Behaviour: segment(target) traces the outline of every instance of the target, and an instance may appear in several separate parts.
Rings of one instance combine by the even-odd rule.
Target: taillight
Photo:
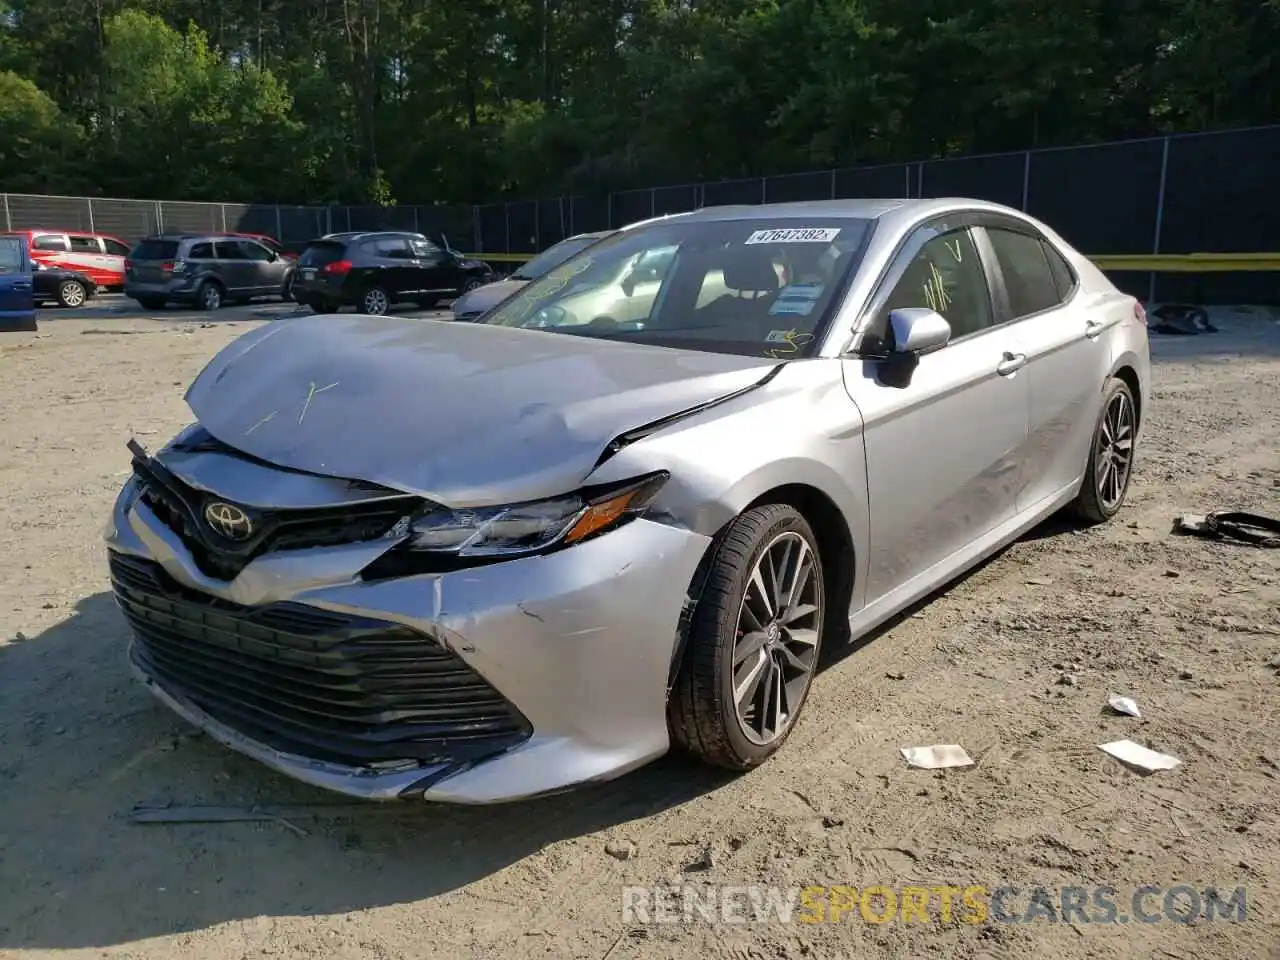
[[[344,275],[353,269],[353,263],[348,260],[338,260],[330,263],[324,266],[322,272],[328,275]]]
[[[174,272],[175,268],[175,261],[166,261],[161,264],[161,270],[166,273]]]
[[[1134,300],[1134,319],[1143,325],[1146,326],[1148,322],[1147,313],[1141,301]]]
[[[132,270],[133,264],[130,259],[125,259],[123,265],[125,270],[128,271]]]

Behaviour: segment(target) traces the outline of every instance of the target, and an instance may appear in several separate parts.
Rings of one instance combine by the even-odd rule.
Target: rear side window
[[[1003,274],[1013,319],[1025,317],[1057,306],[1061,301],[1057,283],[1040,239],[1023,233],[990,227],[988,233]]]
[[[148,239],[140,242],[136,245],[130,255],[131,259],[138,260],[170,260],[176,257],[179,245],[176,241]]]
[[[213,244],[206,242],[201,242],[193,245],[188,255],[188,259],[205,260],[214,259]]]
[[[128,256],[129,252],[129,247],[125,244],[112,238],[107,238],[103,237],[102,241],[105,247],[107,254],[118,256]]]
[[[407,239],[398,237],[382,238],[365,243],[363,247],[377,257],[396,259],[411,259],[411,252]]]
[[[1047,241],[1043,243],[1044,252],[1049,262],[1054,278],[1057,289],[1059,300],[1064,302],[1075,288],[1077,282],[1074,272],[1063,256]]]
[[[341,242],[322,241],[308,244],[300,256],[299,263],[303,266],[321,267],[342,260],[345,254],[345,247]]]
[[[71,250],[74,252],[101,253],[101,249],[96,237],[88,236],[73,236],[69,237]]]
[[[239,242],[235,241],[218,241],[214,243],[214,247],[217,259],[226,260],[245,260],[247,258]]]
[[[55,251],[61,251],[65,252],[69,250],[67,238],[53,235],[35,236],[31,245],[32,249],[36,250]]]

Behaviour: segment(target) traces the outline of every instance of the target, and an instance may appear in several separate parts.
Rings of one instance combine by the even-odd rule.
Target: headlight
[[[567,546],[616,526],[642,513],[669,477],[666,473],[658,473],[620,486],[527,503],[497,507],[455,510],[436,508],[410,521],[404,547],[410,550],[453,554],[464,557],[513,556],[538,552],[554,546]]]

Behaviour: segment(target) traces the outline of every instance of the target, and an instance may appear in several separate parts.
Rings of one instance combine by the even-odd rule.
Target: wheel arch
[[[1128,387],[1132,395],[1134,403],[1137,428],[1140,429],[1143,423],[1144,409],[1142,383],[1134,366],[1130,362],[1123,361],[1112,371],[1112,377],[1122,380]],[[1103,389],[1107,387],[1104,382]]]

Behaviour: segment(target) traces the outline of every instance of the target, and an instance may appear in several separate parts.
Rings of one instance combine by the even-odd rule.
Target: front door
[[[857,358],[845,361],[845,386],[863,414],[870,523],[864,602],[870,604],[923,575],[936,574],[955,554],[1014,517],[1019,460],[1027,435],[1027,381],[1019,369],[1023,353],[1012,328],[996,326],[987,268],[979,256],[971,229],[940,221],[917,230],[888,272],[871,308],[870,343],[891,343],[888,312],[901,307],[927,307],[941,314],[952,325],[952,339],[945,348],[921,357],[906,385],[885,383],[883,361]]]
[[[217,262],[216,271],[224,286],[228,295],[234,297],[248,296],[252,294],[255,274],[253,264],[247,257],[239,241],[231,239],[214,241],[214,251]]]
[[[31,263],[27,239],[22,236],[0,236],[0,331],[29,331],[37,329]]]

